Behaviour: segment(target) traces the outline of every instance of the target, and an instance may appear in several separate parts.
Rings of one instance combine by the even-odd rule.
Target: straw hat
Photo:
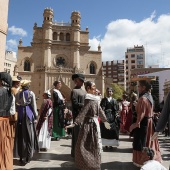
[[[29,85],[31,81],[29,80],[21,80],[21,86],[25,86]]]
[[[12,79],[12,81],[19,81],[20,83],[20,80],[16,77],[18,76],[13,76]]]

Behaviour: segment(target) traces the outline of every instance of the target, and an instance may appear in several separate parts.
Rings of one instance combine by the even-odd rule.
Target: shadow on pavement
[[[66,147],[70,147],[71,149],[71,145],[61,145],[59,146]]]
[[[109,162],[105,163],[102,163],[101,166],[101,170],[121,170],[119,169],[124,170],[139,170],[140,168],[134,166],[133,163],[129,162]],[[62,164],[61,163],[61,167],[50,167],[46,168],[48,167],[42,168],[43,167],[39,168],[38,167],[36,168],[30,168],[30,170],[60,170],[58,169],[65,170],[77,170],[79,169],[75,168],[74,163],[70,162],[66,162]],[[24,170],[24,168],[17,168],[19,169],[14,169],[17,170]]]
[[[101,165],[101,169],[104,170],[121,170],[119,169],[124,170],[137,170],[141,169],[139,168],[135,166],[134,166],[132,162],[121,162],[115,161],[117,162],[112,162],[102,163]]]
[[[65,161],[69,161],[67,160],[73,161],[73,159],[70,154],[58,154],[50,153],[46,153],[42,152],[44,153],[35,153],[31,161],[31,162],[34,161],[46,162],[50,162],[52,160]],[[13,165],[21,166],[25,166],[25,165],[20,163],[19,160],[19,158],[14,158],[13,161]]]
[[[120,148],[115,147],[111,148],[107,148],[109,149],[103,148],[103,152],[112,152],[125,153],[132,153],[132,148]]]

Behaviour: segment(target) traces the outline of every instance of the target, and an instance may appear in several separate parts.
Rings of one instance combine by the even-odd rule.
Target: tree
[[[122,86],[115,83],[112,83],[111,85],[114,90],[113,95],[112,97],[116,99],[122,99],[122,96],[124,93],[125,92],[123,87]]]

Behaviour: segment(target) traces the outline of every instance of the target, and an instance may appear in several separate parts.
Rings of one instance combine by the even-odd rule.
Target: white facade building
[[[4,71],[8,73],[12,76],[14,75],[14,68],[17,62],[17,59],[16,52],[10,51],[6,51],[5,54],[4,69]]]

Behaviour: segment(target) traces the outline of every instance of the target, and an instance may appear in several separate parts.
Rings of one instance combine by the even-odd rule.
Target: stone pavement
[[[57,169],[66,170],[76,170],[73,159],[70,155],[71,145],[71,139],[64,138],[59,141],[52,141],[51,144],[51,149],[46,152],[40,152],[36,154],[34,154],[34,156],[30,163],[21,166],[19,163],[18,158],[14,158],[14,170],[23,170],[27,169],[36,170],[59,170]],[[128,135],[120,135],[120,146],[111,150],[104,150],[102,154],[102,160],[101,169],[104,170],[139,170],[140,168],[135,167],[132,162],[132,140],[131,138],[130,140]],[[159,138],[162,154],[163,162],[162,164],[167,168],[169,167],[170,161],[170,138],[166,138],[162,135],[160,135]]]

